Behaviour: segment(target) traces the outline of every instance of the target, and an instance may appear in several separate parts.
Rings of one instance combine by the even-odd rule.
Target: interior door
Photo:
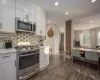
[[[60,51],[64,51],[64,33],[62,33],[60,34],[60,38],[59,49]]]

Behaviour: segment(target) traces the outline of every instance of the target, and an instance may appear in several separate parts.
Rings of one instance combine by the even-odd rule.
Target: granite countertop
[[[100,49],[94,49],[90,48],[92,49],[86,48],[88,49],[84,48],[73,48],[71,49],[83,51],[88,51],[100,53]]]
[[[15,48],[10,48],[12,49],[0,49],[0,54],[4,54],[11,53],[16,53],[17,52]]]

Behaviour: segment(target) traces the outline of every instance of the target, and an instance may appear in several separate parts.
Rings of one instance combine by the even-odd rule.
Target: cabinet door
[[[15,0],[0,0],[3,2],[14,7],[15,5]]]
[[[45,62],[44,53],[44,49],[41,48],[40,51],[40,69],[44,68],[45,66]]]
[[[15,61],[10,61],[12,62],[4,63],[0,64],[0,80],[16,80],[16,70]]]
[[[46,66],[50,65],[49,64],[49,54],[44,53],[45,65]]]
[[[28,2],[27,8],[27,12],[32,13],[30,14],[36,15],[36,7],[32,2]]]
[[[27,11],[27,0],[16,0],[16,8],[23,9],[21,10]]]
[[[0,31],[2,31],[2,16],[3,4],[2,5],[0,0]]]
[[[0,29],[1,27],[2,29],[1,28],[0,31],[7,32],[15,32],[15,8],[13,8],[10,6],[9,6],[2,2],[0,2],[0,27],[1,25]]]
[[[48,66],[49,64],[49,47],[45,47],[44,49],[44,53],[45,57],[44,55],[45,61],[45,66]]]
[[[80,57],[80,51],[78,50],[72,50],[72,56],[79,57]]]
[[[28,18],[27,16],[27,21],[29,21],[33,23],[36,23],[36,16],[32,14],[28,13],[27,14]]]
[[[98,54],[95,52],[86,51],[85,54],[87,60],[98,61]]]
[[[46,20],[45,17],[46,19],[45,15],[45,11],[42,9],[38,7],[36,7],[36,23],[37,27],[36,32],[37,35],[41,35],[45,36],[45,30],[46,24]]]
[[[27,13],[25,11],[18,9],[16,9],[16,17],[20,18],[23,22],[24,20],[25,22],[26,18]]]

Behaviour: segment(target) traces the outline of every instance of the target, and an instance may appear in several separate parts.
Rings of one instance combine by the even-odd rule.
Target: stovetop
[[[39,51],[39,46],[17,46],[16,49],[18,53],[22,53],[31,52],[35,52]]]

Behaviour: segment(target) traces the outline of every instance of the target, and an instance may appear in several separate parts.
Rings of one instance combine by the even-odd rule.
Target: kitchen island
[[[88,48],[72,48],[72,52],[73,60],[77,59],[80,60],[84,61],[98,65],[99,65],[100,55],[100,50],[98,49],[94,49],[90,48],[92,49]],[[85,56],[80,56],[83,55]]]

